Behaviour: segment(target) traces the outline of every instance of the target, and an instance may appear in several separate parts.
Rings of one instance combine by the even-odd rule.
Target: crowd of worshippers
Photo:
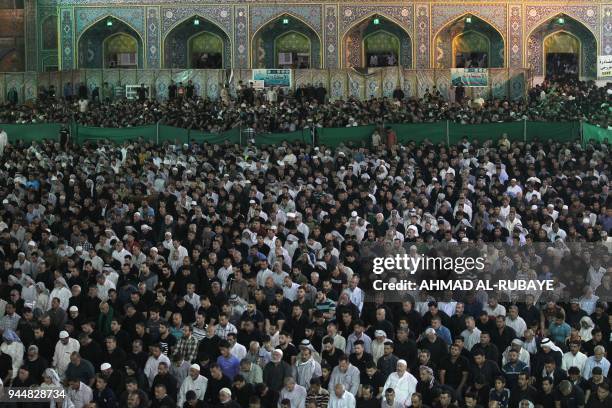
[[[163,100],[152,98],[144,83],[137,91],[137,97],[132,100],[116,96],[108,83],[90,92],[85,84],[74,86],[68,82],[62,96],[54,90],[43,90],[37,100],[20,106],[15,99],[0,106],[0,123],[66,123],[74,121],[82,125],[111,128],[130,127],[160,123],[166,125],[215,133],[226,131],[234,128],[251,129],[256,133],[279,133],[321,127],[349,127],[385,123],[428,123],[444,121],[466,124],[509,122],[526,120],[539,121],[587,121],[607,128],[610,123],[610,100],[612,96],[612,85],[598,88],[594,82],[567,81],[562,83],[547,82],[529,89],[527,97],[515,100],[497,98],[486,100],[461,86],[451,93],[455,96],[444,95],[435,87],[426,90],[422,98],[407,97],[402,88],[397,88],[389,98],[330,100],[327,90],[321,85],[307,85],[298,87],[295,91],[283,91],[282,87],[256,90],[250,85],[240,83],[234,90],[222,86],[218,100],[206,98],[191,81],[185,84],[171,84],[168,92],[169,98]]]
[[[61,145],[50,141],[6,146],[0,168],[0,377],[5,387],[66,388],[67,399],[51,403],[52,407],[100,408],[133,407],[354,408],[358,407],[611,408],[610,371],[612,268],[609,262],[612,224],[609,145],[593,143],[471,141],[466,138],[455,146],[416,144],[327,148],[284,143],[269,147],[199,144],[97,143]],[[389,303],[369,287],[366,255],[384,247],[398,254],[411,254],[420,244],[503,243],[512,255],[492,252],[485,269],[488,274],[554,279],[558,293],[528,292],[515,303],[503,293],[479,291],[432,298],[426,293]],[[573,244],[601,246],[599,254],[566,252]],[[581,261],[577,272],[558,280],[576,255]],[[580,288],[574,298],[564,296],[564,285]]]

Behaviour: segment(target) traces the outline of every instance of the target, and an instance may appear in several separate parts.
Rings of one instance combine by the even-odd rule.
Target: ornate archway
[[[129,34],[121,32],[112,35],[104,39],[103,44],[103,56],[104,68],[123,68],[127,69],[137,67],[138,41],[136,38]]]
[[[108,17],[98,21],[85,30],[78,39],[78,67],[87,69],[100,68],[143,68],[143,41],[140,35],[127,23],[115,17]]]
[[[275,38],[274,43],[274,66],[279,67],[283,64],[284,60],[280,60],[285,56],[290,54],[292,56],[292,60],[297,60],[294,66],[299,67],[303,65],[310,67],[310,58],[312,45],[310,39],[305,35],[299,32],[293,31],[289,31]],[[291,60],[288,65],[294,65]]]
[[[480,67],[489,67],[491,64],[491,44],[489,38],[479,32],[472,30],[462,32],[454,37],[452,43],[452,68],[469,68],[473,65],[477,65]]]
[[[193,15],[176,24],[168,33],[163,40],[164,48],[164,68],[186,68],[215,69],[231,67],[231,41],[227,33],[216,24],[209,20],[197,15]]]
[[[450,22],[434,35],[433,59],[435,68],[499,68],[505,66],[505,51],[503,35],[492,24],[474,15],[466,14]]]
[[[400,65],[407,68],[412,68],[412,43],[408,32],[393,20],[375,14],[366,17],[355,23],[345,34],[343,40],[343,63],[344,67],[370,68]]]
[[[285,14],[275,18],[263,25],[254,33],[251,44],[252,50],[252,68],[321,68],[321,39],[314,29],[302,19],[292,15]]]
[[[555,77],[564,76],[588,78],[595,78],[597,74],[597,39],[590,29],[581,22],[565,14],[561,14],[550,18],[539,25],[529,34],[528,39],[527,57],[528,65],[533,71],[533,75],[537,77]]]

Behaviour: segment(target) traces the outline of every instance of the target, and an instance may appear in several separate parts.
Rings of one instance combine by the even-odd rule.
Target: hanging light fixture
[[[557,23],[560,25],[564,25],[565,24],[565,20],[563,16],[559,16],[557,19]]]
[[[199,18],[196,17],[193,21],[193,25],[195,26],[199,26],[200,25],[200,21]]]
[[[465,21],[467,24],[471,24],[472,22],[472,18],[469,14],[465,19]]]
[[[377,17],[376,16],[373,20],[373,24],[375,25],[379,25],[380,23],[380,19]]]
[[[106,24],[107,27],[111,27],[113,26],[113,22],[112,19],[108,18],[110,19],[107,19]]]
[[[282,23],[285,25],[289,24],[289,19],[287,18],[283,18]]]

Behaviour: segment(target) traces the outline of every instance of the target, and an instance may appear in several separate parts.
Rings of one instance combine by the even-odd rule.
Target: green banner
[[[323,144],[332,147],[336,147],[342,143],[346,145],[350,143],[354,145],[370,145],[371,135],[377,127],[373,125],[354,127],[342,128],[324,128],[318,129],[319,140],[319,144]]]
[[[240,129],[233,129],[219,134],[207,133],[199,131],[191,131],[189,137],[190,142],[204,143],[205,142],[213,144],[222,144],[226,143],[235,144],[240,143]]]
[[[261,134],[256,136],[255,141],[256,145],[278,145],[285,141],[292,143],[297,143],[304,142],[302,143],[312,144],[312,140],[311,131],[307,129],[286,133],[281,133]]]
[[[586,142],[593,140],[599,142],[606,142],[610,143],[612,140],[612,130],[606,129],[601,128],[601,127],[585,123],[583,125],[583,140]]]
[[[78,143],[82,143],[86,141],[105,140],[109,140],[119,144],[126,141],[142,139],[155,142],[156,140],[156,126],[154,125],[115,129],[117,128],[102,128],[81,126],[77,125],[72,128],[76,131],[76,134],[73,133],[73,137]]]
[[[412,141],[419,143],[428,140],[436,144],[441,142],[446,143],[446,122],[436,122],[438,123],[416,124],[394,124],[388,125],[396,132],[398,143],[406,144]],[[383,135],[383,144],[385,141]]]
[[[449,141],[450,145],[459,143],[463,137],[467,137],[469,141],[476,139],[480,141],[491,140],[496,141],[500,139],[505,133],[510,141],[519,141],[524,139],[524,132],[525,124],[522,120],[521,122],[512,122],[481,124],[471,124],[465,125],[454,123],[449,124]]]
[[[580,139],[580,122],[527,122],[527,139],[530,140],[536,139],[543,141],[550,139],[555,141],[566,142]]]
[[[59,140],[59,133],[63,125],[58,123],[51,123],[47,124],[0,124],[0,130],[6,131],[9,143],[13,143],[19,140],[26,142],[39,141],[45,139]]]
[[[564,142],[580,139],[580,122],[532,122],[519,121],[513,122],[467,125],[448,122],[418,124],[389,124],[385,126],[395,131],[399,143],[405,144],[412,142],[420,143],[427,140],[435,144],[440,143],[458,144],[464,136],[471,141],[499,140],[504,134],[512,141],[535,140],[545,141],[549,139]],[[70,125],[72,139],[78,143],[99,140],[107,140],[117,143],[134,140],[142,140],[155,143],[185,144],[190,142],[220,144],[226,143],[243,145],[247,143],[247,135],[237,128],[218,134],[214,134],[162,125],[154,125],[126,128],[102,128],[81,126],[74,123]],[[372,133],[380,127],[373,125],[343,128],[317,128],[318,144],[335,148],[341,144],[357,146],[370,146]],[[21,140],[25,142],[47,139],[58,140],[61,123],[20,125],[10,124],[0,124],[0,128],[6,131],[10,142]],[[293,132],[283,133],[263,133],[255,135],[255,143],[259,146],[265,145],[276,146],[283,142],[312,144],[312,136],[309,128]],[[584,123],[585,140],[610,140],[611,131]],[[386,135],[383,129],[381,136],[382,142],[386,143]]]
[[[174,144],[181,144],[188,143],[189,139],[189,130],[187,129],[163,125],[159,125],[158,130],[159,139],[159,143],[168,142]]]

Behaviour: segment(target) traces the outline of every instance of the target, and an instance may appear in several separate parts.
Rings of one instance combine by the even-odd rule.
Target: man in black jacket
[[[214,363],[210,365],[210,376],[208,379],[208,384],[204,400],[209,404],[213,406],[220,403],[219,396],[220,390],[224,388],[230,389],[231,383],[230,379],[223,374],[218,364]]]
[[[168,395],[166,387],[162,384],[158,384],[154,389],[154,397],[151,404],[150,408],[162,408],[175,407],[177,403]]]
[[[588,401],[586,408],[607,408],[612,407],[612,396],[610,392],[610,388],[608,383],[604,382],[599,384],[596,391],[596,394],[591,396]]]
[[[153,381],[152,388],[153,393],[157,385],[162,384],[164,385],[168,394],[172,399],[176,401],[177,394],[178,388],[177,379],[171,374],[170,374],[168,365],[164,362],[159,362],[158,373],[155,377]]]

